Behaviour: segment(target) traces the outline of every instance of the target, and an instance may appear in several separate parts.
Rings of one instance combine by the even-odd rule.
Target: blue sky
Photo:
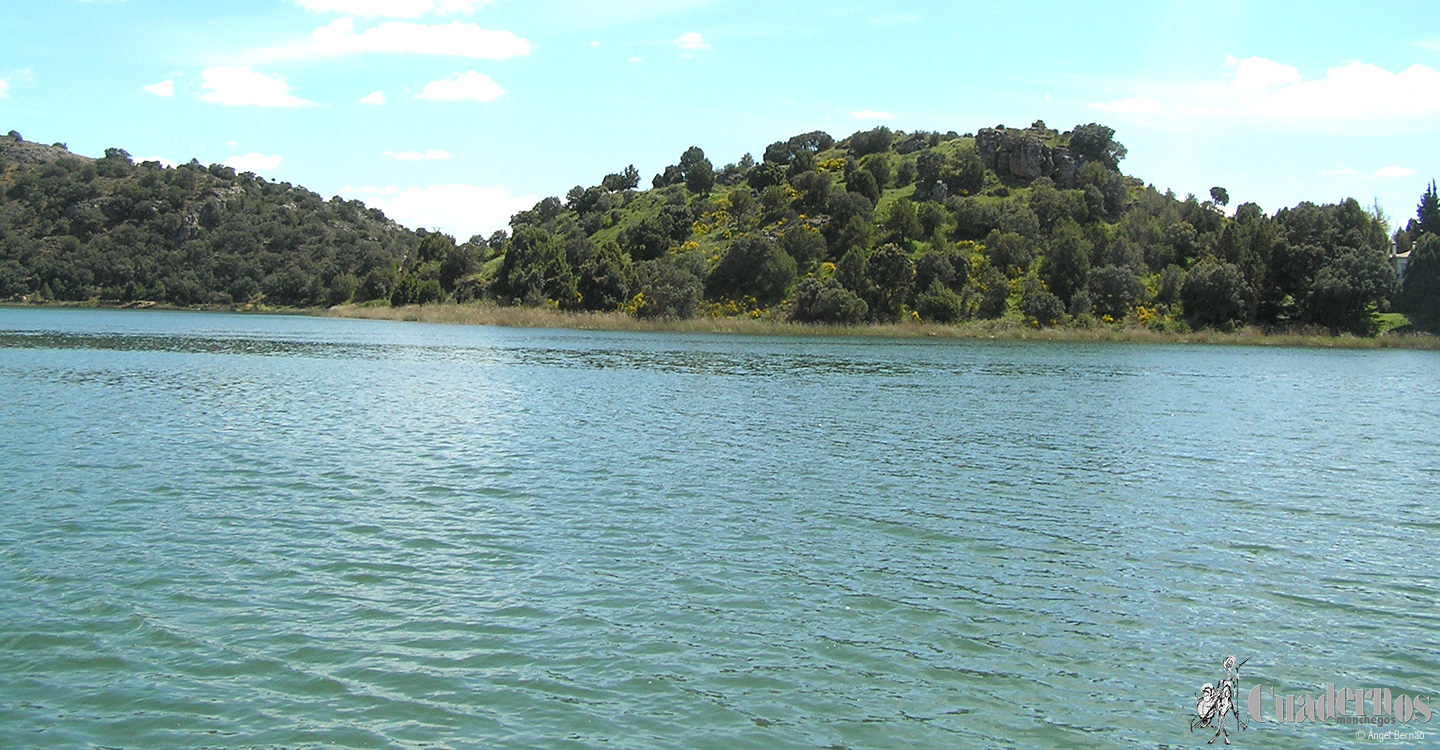
[[[138,157],[227,163],[332,195],[363,199],[411,227],[441,228],[461,238],[502,228],[512,212],[635,163],[647,182],[691,145],[701,146],[717,167],[794,134],[821,128],[838,137],[882,124],[896,129],[970,132],[992,124],[1025,125],[1039,118],[1060,130],[1094,120],[1111,126],[1130,151],[1123,170],[1182,195],[1224,185],[1235,204],[1254,200],[1269,212],[1301,201],[1376,200],[1399,224],[1412,215],[1420,193],[1440,168],[1440,2],[1333,2],[996,2],[667,0],[239,0],[220,4],[162,0],[6,0],[0,27],[0,127],[36,141],[66,142],[74,152],[95,156],[114,145]]]

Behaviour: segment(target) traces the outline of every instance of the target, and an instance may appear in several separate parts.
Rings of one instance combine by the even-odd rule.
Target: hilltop
[[[1119,170],[1127,151],[1109,127],[1093,123],[1062,132],[1037,122],[1026,128],[990,127],[968,134],[867,129],[840,140],[822,132],[803,133],[718,168],[695,146],[640,189],[640,173],[630,166],[513,216],[509,230],[465,240],[400,227],[373,209],[218,166],[137,164],[118,148],[91,160],[13,137],[0,139],[0,298],[298,306],[482,301],[574,311],[620,311],[638,318],[745,317],[848,325],[914,319],[944,323],[1003,318],[1037,327],[1135,325],[1164,330],[1248,325],[1374,333],[1396,292],[1391,242],[1420,247],[1438,228],[1414,220],[1392,238],[1382,219],[1353,200],[1331,205],[1304,203],[1269,216],[1252,203],[1227,213],[1228,194],[1218,186],[1204,199],[1161,191]]]
[[[13,131],[0,139],[0,299],[43,301],[159,302],[178,306],[268,304],[299,307],[341,303],[355,296],[362,278],[372,270],[396,268],[421,245],[424,235],[404,228],[357,201],[330,200],[288,183],[268,181],[221,165],[201,166],[197,161],[169,168],[153,161],[136,164],[124,150],[110,149],[99,159],[72,154],[62,143],[49,146],[27,142]]]

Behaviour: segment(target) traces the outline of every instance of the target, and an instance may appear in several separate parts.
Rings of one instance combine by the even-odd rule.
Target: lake
[[[1201,747],[1214,730],[1189,730],[1202,684],[1223,680],[1225,655],[1241,659],[1240,689],[1320,696],[1329,685],[1435,696],[1440,668],[1440,376],[1440,353],[1082,343],[801,338],[509,329],[254,315],[4,308],[0,323],[0,746],[22,748],[652,748]],[[1228,724],[1237,747],[1355,747],[1355,726],[1273,723]]]

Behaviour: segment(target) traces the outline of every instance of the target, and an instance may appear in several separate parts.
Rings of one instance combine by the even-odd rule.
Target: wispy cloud
[[[606,0],[600,3],[593,0],[551,0],[545,3],[535,3],[547,10],[552,23],[585,29],[614,26],[644,21],[660,17],[674,15],[709,4],[714,0]]]
[[[175,87],[173,79],[142,87],[142,91],[164,98],[172,98],[175,93]]]
[[[354,18],[341,18],[315,31],[312,36],[311,48],[314,52],[327,55],[338,55],[358,53],[408,53],[500,60],[531,54],[530,42],[508,31],[485,30],[472,23],[459,22],[437,25],[430,25],[401,22],[387,22],[357,33]]]
[[[0,98],[8,98],[9,94],[9,84],[5,79],[0,79]]]
[[[244,155],[232,156],[225,160],[224,164],[233,168],[240,172],[269,172],[278,168],[283,161],[283,157],[266,155],[259,153],[250,153]]]
[[[1401,178],[1413,176],[1416,170],[1398,166],[1389,166],[1380,169],[1371,175],[1371,177],[1378,178]]]
[[[706,41],[700,33],[696,32],[688,32],[675,39],[674,44],[683,50],[691,51],[706,50],[712,49],[711,45]]]
[[[408,151],[398,152],[386,151],[385,155],[391,158],[403,161],[414,161],[447,160],[452,157],[447,151],[431,149],[422,152],[418,151]]]
[[[899,13],[897,14],[886,14],[876,16],[870,19],[869,23],[874,26],[886,27],[891,26],[908,25],[920,22],[922,19],[921,15],[917,13]]]
[[[293,90],[283,77],[266,75],[255,71],[248,66],[218,66],[201,71],[201,100],[228,106],[295,107],[314,104],[289,93]]]
[[[1153,113],[1162,111],[1165,107],[1162,103],[1148,97],[1135,97],[1118,99],[1107,102],[1100,102],[1089,104],[1086,108],[1115,113]]]
[[[864,120],[890,120],[895,118],[895,115],[887,111],[873,110],[857,110],[850,113],[852,118]]]
[[[415,98],[436,101],[467,101],[490,102],[502,97],[506,91],[486,75],[473,71],[462,74],[453,74],[448,79],[430,82],[424,88]]]
[[[375,91],[361,98],[359,101],[362,104],[373,106],[384,106],[387,102],[386,94],[382,91]]]
[[[297,0],[297,4],[311,11],[340,13],[353,16],[401,18],[417,18],[431,12],[450,13],[470,13],[478,8],[488,4],[494,0]]]

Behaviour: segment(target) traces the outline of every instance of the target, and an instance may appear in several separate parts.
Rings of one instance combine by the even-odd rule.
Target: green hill
[[[0,138],[0,298],[309,306],[378,300],[401,304],[450,300],[623,312],[642,317],[747,316],[832,323],[918,319],[943,322],[1006,317],[1037,325],[1139,324],[1152,327],[1319,326],[1338,332],[1373,333],[1396,288],[1385,223],[1352,199],[1336,205],[1303,204],[1268,215],[1251,203],[1227,215],[1225,190],[1215,187],[1207,200],[1164,193],[1119,171],[1126,152],[1110,128],[1091,123],[1061,133],[1038,122],[1027,128],[986,128],[972,134],[868,130],[840,140],[816,131],[769,145],[760,155],[716,168],[699,147],[689,149],[642,190],[633,166],[515,215],[509,231],[460,243],[443,234],[406,231],[373,209],[218,166],[135,164],[120,150],[95,161],[13,138]],[[1396,239],[1413,244],[1425,231],[1413,221]]]

